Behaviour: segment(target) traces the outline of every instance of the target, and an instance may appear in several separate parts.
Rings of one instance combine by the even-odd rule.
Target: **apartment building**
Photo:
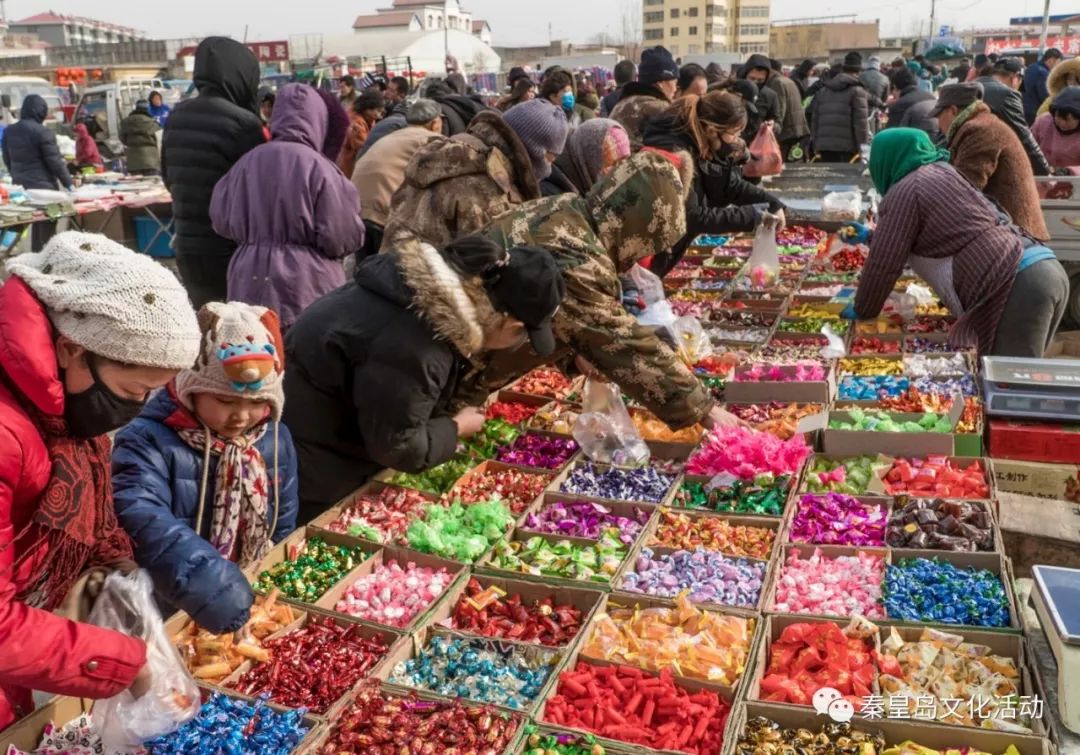
[[[643,0],[643,38],[646,46],[663,45],[677,57],[714,53],[732,53],[743,55],[769,52],[770,0]]]

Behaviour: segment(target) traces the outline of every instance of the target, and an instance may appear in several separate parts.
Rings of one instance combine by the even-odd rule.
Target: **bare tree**
[[[642,9],[641,0],[621,0],[620,13],[620,46],[626,58],[635,61],[639,61],[642,48]]]

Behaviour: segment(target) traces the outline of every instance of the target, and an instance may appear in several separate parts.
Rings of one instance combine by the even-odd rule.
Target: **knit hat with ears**
[[[545,157],[548,152],[558,155],[563,152],[569,130],[569,126],[565,113],[559,108],[546,99],[538,98],[515,105],[504,113],[504,120],[518,136],[530,157],[536,179],[540,182],[550,176],[552,169]]]
[[[202,336],[199,354],[194,366],[181,372],[176,379],[176,394],[186,408],[194,412],[193,394],[202,393],[269,401],[274,419],[279,420],[282,414],[284,402],[283,384],[284,350],[277,314],[271,309],[237,302],[210,302],[197,313]]]
[[[44,306],[55,330],[92,353],[124,364],[180,370],[191,366],[198,352],[199,335],[195,314],[189,302],[187,293],[175,275],[149,257],[134,252],[102,235],[66,232],[54,236],[41,252],[20,255],[7,263],[7,271],[25,282]]]

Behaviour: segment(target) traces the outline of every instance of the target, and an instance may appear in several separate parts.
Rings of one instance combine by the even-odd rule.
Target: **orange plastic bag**
[[[747,177],[760,177],[778,175],[782,170],[784,162],[782,153],[771,123],[767,122],[762,124],[749,148],[752,159],[743,167],[743,175]]]

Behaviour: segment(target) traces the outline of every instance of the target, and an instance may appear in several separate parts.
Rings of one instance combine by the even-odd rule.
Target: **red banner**
[[[287,62],[289,59],[289,45],[287,41],[270,41],[268,42],[258,42],[246,43],[246,45],[258,59],[262,63],[268,63]]]
[[[999,53],[1011,50],[1027,48],[1039,49],[1039,37],[1035,37],[1015,39],[988,39],[985,44],[985,54]],[[1080,35],[1056,35],[1047,37],[1047,47],[1055,47],[1070,57],[1080,55]]]

